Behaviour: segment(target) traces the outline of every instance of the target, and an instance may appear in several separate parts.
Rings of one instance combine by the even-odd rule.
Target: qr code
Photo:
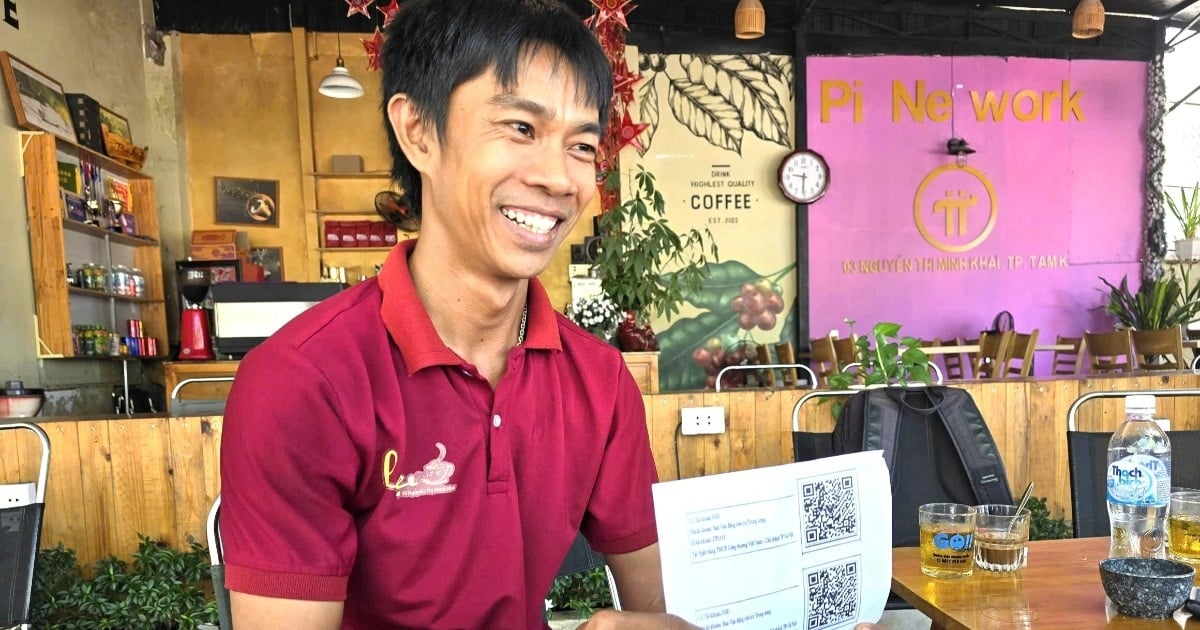
[[[801,521],[803,530],[803,547],[808,550],[859,538],[857,478],[851,473],[837,473],[831,476],[818,479],[800,480]]]
[[[811,569],[806,573],[805,582],[807,589],[805,626],[806,630],[820,630],[855,621],[859,618],[860,584],[859,557],[845,559],[833,564]]]

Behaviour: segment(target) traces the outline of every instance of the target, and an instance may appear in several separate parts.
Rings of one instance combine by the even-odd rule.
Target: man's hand
[[[883,627],[873,623],[860,623],[855,626],[855,630],[883,630]]]
[[[676,616],[664,613],[631,612],[627,611],[619,612],[609,609],[602,609],[591,616],[586,622],[579,626],[577,630],[608,630],[612,629],[627,630],[700,630],[700,628],[691,624]]]

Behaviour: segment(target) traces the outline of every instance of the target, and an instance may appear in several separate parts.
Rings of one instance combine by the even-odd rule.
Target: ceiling
[[[1076,58],[1149,59],[1161,46],[1163,24],[1187,25],[1200,15],[1200,0],[1103,0],[1108,14],[1104,35],[1088,41],[1070,38],[1070,13],[1079,0],[761,0],[766,10],[767,36],[750,42],[731,38],[733,12],[739,0],[632,0],[636,8],[628,13],[631,43],[668,52],[729,52],[748,51],[794,53],[803,45],[809,54],[989,54]],[[286,31],[295,25],[311,31],[372,32],[382,21],[376,13],[371,20],[358,16],[347,18],[346,0],[153,0],[159,29],[195,33],[236,33]],[[590,0],[563,0],[583,17],[591,13]]]
[[[374,26],[360,17],[345,19],[345,0],[153,0],[161,28],[189,32],[239,32],[287,30],[290,24],[307,25],[310,30],[326,30],[312,26],[342,27],[345,31],[371,31]],[[1011,14],[1007,7],[1044,10],[1046,19],[1068,16],[1079,0],[761,0],[765,8],[769,27],[791,29],[798,17],[823,9],[858,9],[897,12],[934,12],[991,16]],[[661,26],[681,28],[730,23],[738,0],[634,0],[635,9],[627,15],[632,28],[657,27]],[[1200,0],[1103,0],[1108,13],[1134,15],[1183,25],[1200,15]],[[564,0],[583,16],[589,13],[590,7],[588,0]]]

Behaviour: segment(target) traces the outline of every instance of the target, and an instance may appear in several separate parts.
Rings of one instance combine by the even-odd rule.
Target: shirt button
[[[495,428],[500,428],[502,423],[500,415],[493,415],[492,423]]]

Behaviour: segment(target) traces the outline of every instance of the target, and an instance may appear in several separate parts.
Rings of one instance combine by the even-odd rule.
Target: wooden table
[[[1014,573],[1000,573],[976,570],[971,577],[963,579],[933,579],[921,573],[919,548],[897,548],[893,550],[892,588],[895,593],[932,619],[934,629],[965,630],[1016,628],[1056,629],[1118,628],[1139,629],[1181,629],[1189,615],[1177,611],[1175,619],[1158,620],[1136,619],[1120,615],[1107,599],[1100,581],[1098,562],[1107,556],[1109,538],[1090,538],[1031,542],[1029,546],[1028,566]],[[1013,609],[1030,611],[1031,620],[1011,619]]]

